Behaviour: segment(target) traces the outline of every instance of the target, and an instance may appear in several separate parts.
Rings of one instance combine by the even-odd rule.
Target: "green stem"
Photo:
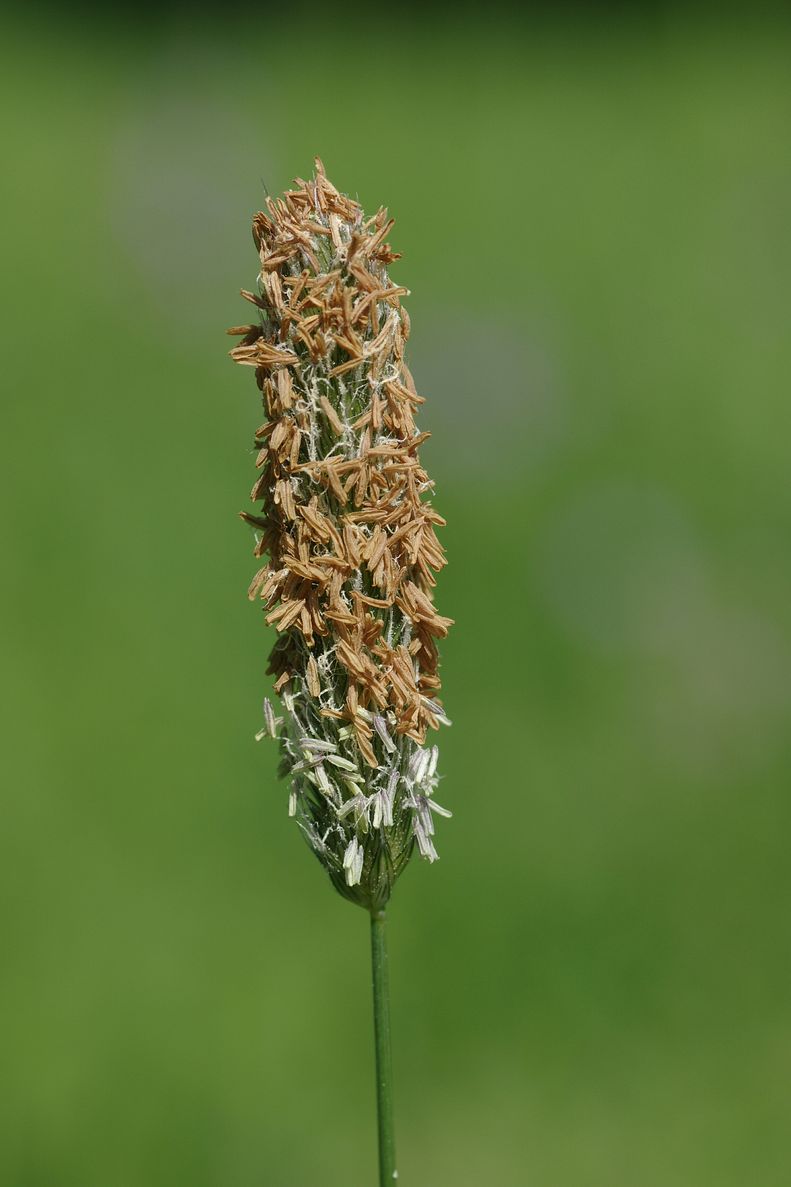
[[[379,1187],[392,1187],[396,1179],[392,1094],[392,1065],[389,1002],[389,979],[384,910],[378,910],[371,913],[371,939],[377,1096],[379,1151]]]

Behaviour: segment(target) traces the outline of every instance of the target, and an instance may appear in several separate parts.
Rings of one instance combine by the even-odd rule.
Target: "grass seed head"
[[[317,158],[313,177],[267,203],[253,219],[253,237],[260,261],[256,292],[241,291],[257,312],[254,322],[228,330],[240,339],[230,357],[253,368],[266,418],[255,434],[257,477],[250,496],[260,509],[241,516],[256,532],[255,556],[269,558],[250,583],[249,598],[263,602],[267,622],[279,632],[268,666],[282,703],[278,715],[266,699],[261,736],[278,737],[281,751],[280,773],[290,781],[289,809],[341,895],[371,910],[383,906],[416,845],[421,855],[434,861],[434,814],[450,815],[432,799],[437,785],[437,747],[426,745],[427,731],[449,723],[439,700],[438,642],[453,621],[438,614],[432,596],[436,573],[446,562],[434,529],[444,522],[429,502],[434,486],[420,462],[419,447],[430,434],[417,431],[414,416],[422,402],[404,358],[410,323],[400,300],[408,291],[391,283],[387,268],[398,256],[386,241],[394,222],[383,208],[367,219],[358,203],[334,188]]]

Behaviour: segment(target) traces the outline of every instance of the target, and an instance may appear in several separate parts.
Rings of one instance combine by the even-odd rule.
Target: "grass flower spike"
[[[391,283],[387,267],[398,257],[385,242],[393,224],[384,208],[368,219],[357,202],[337,191],[317,159],[312,181],[301,181],[253,218],[253,237],[261,259],[257,291],[242,294],[258,311],[256,322],[229,330],[242,338],[230,355],[254,370],[266,416],[255,437],[259,475],[250,496],[261,508],[241,515],[256,531],[255,555],[268,558],[250,583],[249,597],[263,601],[267,622],[279,630],[269,666],[281,704],[277,711],[265,700],[261,734],[279,739],[282,775],[290,781],[289,808],[339,892],[370,911],[383,907],[416,845],[423,858],[435,860],[434,816],[451,814],[436,803],[438,747],[428,744],[428,731],[449,723],[439,700],[437,639],[445,635],[452,620],[438,614],[431,597],[436,573],[446,562],[434,529],[444,522],[428,500],[433,484],[419,460],[419,447],[429,434],[416,429],[414,413],[422,402],[403,356],[410,320],[400,300],[408,291]]]

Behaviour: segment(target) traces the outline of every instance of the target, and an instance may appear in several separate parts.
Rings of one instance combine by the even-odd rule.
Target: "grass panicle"
[[[437,642],[452,624],[434,606],[435,573],[446,563],[435,529],[444,522],[429,500],[434,486],[420,462],[419,447],[429,434],[418,431],[414,413],[422,403],[403,355],[411,323],[402,301],[408,290],[392,283],[387,269],[398,257],[386,240],[394,223],[384,208],[367,218],[359,204],[333,187],[317,158],[313,178],[268,201],[252,222],[260,264],[256,290],[241,293],[255,307],[256,319],[228,332],[241,338],[231,357],[254,371],[265,415],[255,437],[257,476],[250,496],[258,508],[241,516],[255,530],[255,556],[267,559],[251,581],[249,597],[263,603],[267,622],[279,631],[268,665],[280,703],[265,700],[262,736],[279,739],[281,776],[289,781],[289,809],[340,894],[371,911],[381,911],[415,847],[424,858],[435,861],[434,818],[450,814],[436,802],[438,748],[427,743],[427,732],[449,723],[440,700]]]

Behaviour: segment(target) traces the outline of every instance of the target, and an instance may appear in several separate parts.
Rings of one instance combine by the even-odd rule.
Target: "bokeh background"
[[[227,9],[9,9],[4,13],[3,352],[3,751],[0,1181],[12,1187],[351,1187],[374,1182],[375,1134],[366,916],[335,896],[289,819],[272,749],[255,745],[271,635],[244,593],[254,566],[248,532],[236,518],[252,482],[251,436],[260,416],[252,376],[227,361],[224,328],[245,316],[237,291],[255,279],[250,214],[321,154],[336,185],[396,215],[397,281],[411,287],[412,364],[418,383],[450,563],[439,585],[439,606],[458,621],[444,649],[445,698],[456,726],[442,735],[442,862],[406,873],[390,911],[400,1181],[428,1187],[778,1187],[791,1181],[789,890],[791,595],[789,467],[791,24],[778,10],[548,9],[281,8],[260,4]]]

